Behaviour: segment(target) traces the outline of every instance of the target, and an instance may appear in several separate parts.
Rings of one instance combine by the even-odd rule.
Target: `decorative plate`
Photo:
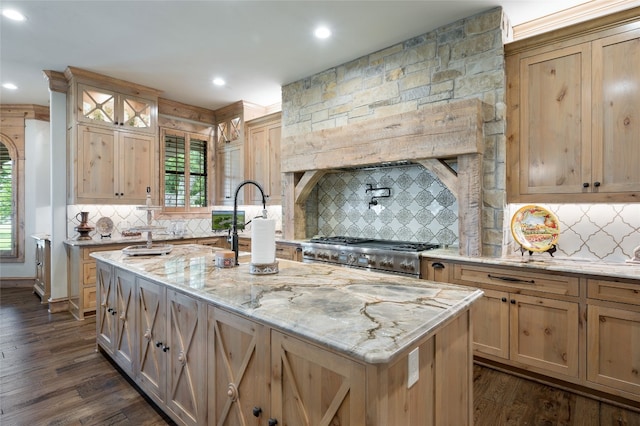
[[[532,205],[528,205],[519,209],[514,215],[511,221],[511,231],[515,241],[521,245],[523,249],[535,252],[543,252],[548,250],[557,242],[560,232],[558,219],[552,212],[540,206]]]
[[[96,229],[99,233],[101,235],[107,235],[111,234],[112,231],[114,226],[113,222],[110,218],[106,217],[101,217],[96,223]]]

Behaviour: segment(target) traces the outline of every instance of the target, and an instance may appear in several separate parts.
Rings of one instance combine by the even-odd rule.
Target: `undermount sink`
[[[150,248],[146,245],[135,245],[126,247],[122,249],[122,252],[127,255],[162,255],[171,252],[173,245],[169,244],[159,244],[157,245],[152,245]]]

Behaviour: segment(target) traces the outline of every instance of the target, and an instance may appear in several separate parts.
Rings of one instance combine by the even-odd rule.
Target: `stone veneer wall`
[[[472,16],[444,26],[434,31],[424,34],[284,86],[282,91],[283,137],[342,126],[364,120],[371,120],[418,109],[430,104],[447,103],[453,100],[480,98],[484,103],[484,167],[482,224],[483,234],[483,255],[501,256],[505,202],[505,100],[504,37],[508,30],[507,20],[500,7],[487,12]]]

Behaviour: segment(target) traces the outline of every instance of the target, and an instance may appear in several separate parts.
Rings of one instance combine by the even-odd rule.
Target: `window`
[[[211,198],[211,183],[209,178],[210,160],[210,138],[204,135],[182,132],[163,128],[163,178],[164,212],[169,213],[173,212],[180,213],[207,213]]]
[[[19,225],[22,219],[22,210],[20,200],[24,197],[19,197],[19,174],[18,174],[20,162],[18,158],[18,150],[9,137],[0,134],[0,259],[4,262],[18,262],[23,261],[22,243],[22,229]]]

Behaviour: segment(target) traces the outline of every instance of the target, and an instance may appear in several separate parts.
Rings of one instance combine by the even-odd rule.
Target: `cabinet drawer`
[[[635,281],[622,282],[606,280],[592,279],[587,279],[587,294],[588,298],[640,305],[640,281]]]
[[[84,263],[83,266],[83,281],[84,285],[93,284],[97,283],[96,282],[96,264],[94,260],[93,262],[89,263]]]
[[[276,257],[281,259],[296,261],[298,260],[297,252],[298,254],[299,247],[279,244],[276,244]]]
[[[476,286],[489,285],[510,290],[518,289],[530,291],[537,291],[556,295],[575,296],[579,296],[579,279],[575,277],[509,269],[508,268],[490,267],[460,264],[455,264],[453,270],[453,275],[452,282],[465,285]]]
[[[83,301],[84,305],[84,309],[95,309],[96,307],[96,288],[97,287],[94,286],[90,287],[85,287],[83,290],[84,299]]]

